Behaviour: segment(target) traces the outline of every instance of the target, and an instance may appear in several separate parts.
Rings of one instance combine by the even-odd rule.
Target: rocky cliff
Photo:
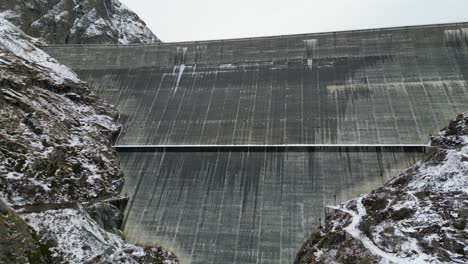
[[[432,151],[426,158],[408,169],[376,191],[358,198],[336,207],[329,207],[333,211],[327,219],[327,225],[316,231],[303,246],[297,256],[296,263],[462,263],[468,263],[468,227],[467,223],[468,211],[468,113],[460,115],[436,136],[432,137]]]
[[[31,227],[19,216],[12,210],[3,204],[0,200],[0,263],[50,263],[52,260],[52,252],[49,251],[49,246],[40,242],[40,239]]]
[[[178,262],[173,255],[158,248],[141,248],[126,243],[118,229],[121,219],[121,210],[126,200],[118,197],[123,181],[116,152],[112,147],[113,141],[121,127],[116,123],[117,113],[113,107],[97,98],[86,84],[79,80],[73,72],[50,57],[32,44],[33,40],[4,19],[0,19],[0,199],[19,213],[26,223],[13,211],[0,204],[0,242],[8,247],[1,246],[0,263],[164,263]]]
[[[10,0],[2,0],[0,3],[0,16],[8,20],[29,35],[49,44],[93,44],[97,43],[102,44],[106,43],[115,44],[154,43],[160,40],[151,32],[143,21],[134,13],[117,0],[28,0],[24,1]]]

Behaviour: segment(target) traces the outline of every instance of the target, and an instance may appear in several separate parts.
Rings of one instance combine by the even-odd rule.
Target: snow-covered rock
[[[0,200],[18,211],[37,232],[39,238],[10,210],[0,210],[0,226],[8,227],[0,233],[0,244],[25,243],[10,262],[11,246],[0,246],[0,263],[174,263],[178,260],[171,254],[159,248],[143,248],[130,245],[124,242],[117,229],[122,208],[114,207],[111,201],[118,201],[123,179],[117,154],[112,145],[120,129],[120,125],[116,123],[117,113],[112,106],[96,97],[85,82],[80,81],[72,71],[51,58],[32,43],[32,39],[0,17]],[[29,251],[40,257],[31,261]],[[91,217],[98,219],[99,223]]]
[[[408,169],[376,191],[345,203],[337,207],[329,207],[335,212],[327,218],[327,226],[319,229],[303,246],[297,256],[296,263],[468,263],[468,227],[467,223],[468,211],[468,113],[459,116],[436,136],[432,137],[433,150],[426,158]]]
[[[119,125],[113,121],[117,115],[111,106],[97,99],[85,84],[79,80],[73,72],[66,67],[58,63],[31,43],[32,39],[5,20],[0,18],[0,198],[12,207],[17,208],[27,205],[91,201],[118,195],[120,186],[123,182],[115,151],[111,147],[112,135],[119,131]]]
[[[53,257],[60,257],[70,263],[74,263],[78,264],[83,263],[156,263],[173,264],[177,263],[177,259],[172,253],[163,251],[161,248],[143,248],[134,246],[123,241],[121,237],[105,231],[83,210],[69,209],[51,210],[39,213],[26,214],[22,217],[40,234],[44,243],[51,241],[56,245],[51,248]]]
[[[113,138],[121,127],[114,121],[118,113],[105,102],[99,100],[84,83],[80,81],[72,71],[60,64],[29,42],[27,37],[8,22],[0,18],[0,193],[0,197],[13,206],[26,204],[73,201],[89,201],[117,196],[123,181],[115,151],[111,146]]]
[[[146,44],[160,42],[159,40],[139,17],[124,5],[117,0],[29,0],[25,1],[9,0],[4,0],[0,2],[0,16],[16,25],[26,33],[47,43],[52,44],[102,44],[106,43],[113,44],[133,44],[142,43]]]
[[[54,260],[61,260],[52,258],[52,252],[49,251],[47,245],[38,241],[40,240],[32,228],[16,213],[0,201],[0,263],[53,263]]]
[[[23,63],[29,64],[33,64],[43,69],[37,74],[48,74],[48,76],[42,76],[43,79],[48,77],[59,84],[63,83],[66,81],[79,83],[80,81],[75,73],[65,66],[59,63],[34,45],[39,41],[31,37],[20,30],[5,19],[0,18],[0,51],[5,58],[0,60],[3,65],[13,64],[9,62],[7,57],[13,55],[21,59]],[[8,79],[8,76],[2,76],[2,78]],[[7,70],[0,73],[6,74]]]

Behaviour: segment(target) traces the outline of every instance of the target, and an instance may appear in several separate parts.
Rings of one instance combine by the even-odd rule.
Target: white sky
[[[399,26],[468,21],[468,0],[282,0],[163,0],[120,0],[140,16],[154,33],[165,42],[218,39],[306,33]]]

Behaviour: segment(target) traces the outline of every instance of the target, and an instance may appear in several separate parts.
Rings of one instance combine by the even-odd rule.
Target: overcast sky
[[[468,0],[228,0],[120,0],[140,16],[154,33],[165,42],[218,39],[320,32],[398,26],[468,21]]]

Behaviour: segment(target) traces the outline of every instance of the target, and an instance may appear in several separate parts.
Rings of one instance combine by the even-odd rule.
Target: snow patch
[[[422,176],[420,180],[416,181],[412,181],[409,185],[409,188],[415,190],[427,189],[439,192],[461,191],[468,195],[468,148],[464,146],[461,151],[455,150],[447,150],[445,159],[441,164],[435,165],[431,165],[423,164],[419,170]],[[468,143],[468,140],[464,141]]]
[[[127,252],[131,252],[130,257],[135,257],[144,256],[145,253],[143,249],[126,243],[117,235],[104,231],[89,215],[82,211],[73,209],[65,209],[63,210],[49,211],[38,213],[27,214],[22,217],[39,233],[45,233],[45,238],[52,239],[57,242],[57,246],[52,248],[54,255],[64,256],[67,263],[84,263],[88,261],[92,261],[100,257],[105,260],[112,261],[117,261],[121,258],[125,258]],[[127,263],[136,263],[136,261],[127,257]]]
[[[63,17],[69,16],[69,12],[68,11],[64,11],[59,14],[55,16],[55,21],[58,22],[63,20],[65,18]]]
[[[4,19],[0,18],[0,50],[3,52],[9,52],[27,61],[32,64],[36,64],[44,68],[48,69],[51,78],[58,83],[63,83],[67,80],[75,82],[79,82],[79,80],[75,73],[65,66],[59,63],[44,52],[30,43],[31,39],[20,30]]]
[[[352,217],[352,222],[345,228],[346,232],[352,236],[355,239],[361,242],[364,246],[367,249],[374,255],[378,256],[382,258],[381,263],[399,263],[403,264],[406,263],[410,264],[419,263],[426,263],[434,259],[434,258],[422,252],[414,239],[407,243],[403,244],[408,248],[404,251],[410,251],[417,252],[416,257],[402,258],[394,254],[389,253],[384,251],[377,246],[365,235],[362,232],[359,228],[359,225],[362,221],[363,217],[365,217],[367,213],[365,208],[362,203],[362,201],[365,196],[356,199],[357,207],[357,214],[355,211],[347,209],[343,207],[330,207],[330,208],[342,211],[348,214]]]
[[[12,19],[20,17],[18,13],[12,10],[5,10],[7,11],[0,12],[0,18],[7,19]]]

